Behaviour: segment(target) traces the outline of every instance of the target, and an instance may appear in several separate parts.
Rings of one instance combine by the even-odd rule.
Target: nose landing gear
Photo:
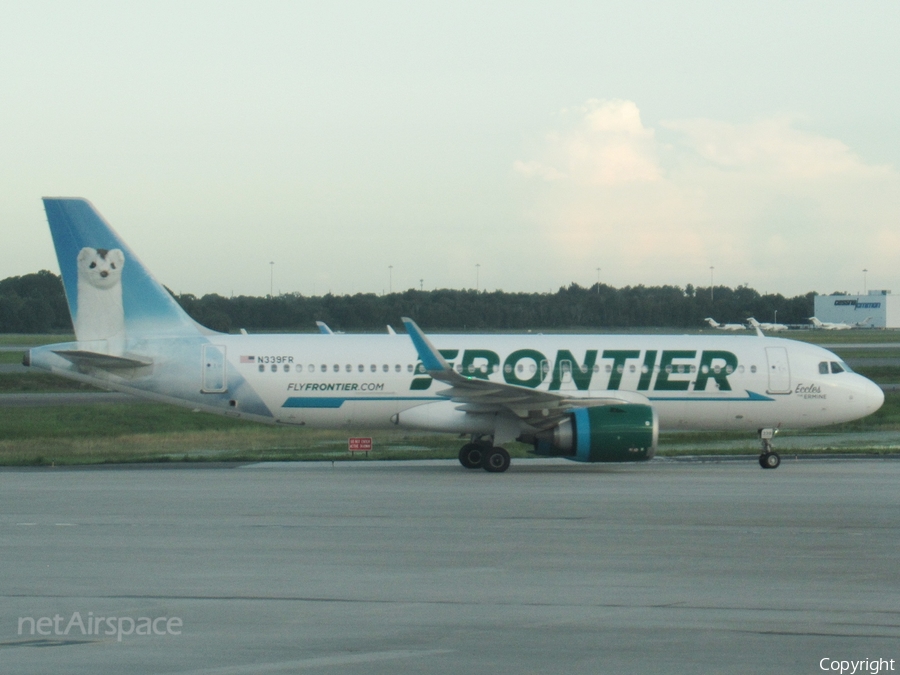
[[[764,469],[776,469],[780,464],[780,456],[773,450],[772,441],[777,430],[773,429],[762,429],[758,432],[762,443],[762,452],[759,458],[759,464]]]

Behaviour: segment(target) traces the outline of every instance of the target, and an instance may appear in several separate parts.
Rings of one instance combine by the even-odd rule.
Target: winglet
[[[454,372],[446,361],[413,320],[407,317],[402,317],[401,319],[415,347],[425,369],[429,374]]]
[[[762,326],[753,316],[747,319],[748,324],[755,330],[757,336],[761,338],[765,337],[762,331]]]
[[[321,334],[330,335],[334,334],[330,328],[325,322],[321,321],[316,321],[316,324]]]

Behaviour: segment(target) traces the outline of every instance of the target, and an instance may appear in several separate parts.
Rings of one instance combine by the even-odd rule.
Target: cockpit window
[[[829,369],[828,362],[820,362],[818,368],[819,366],[819,373],[822,374],[827,374],[829,373]]]
[[[849,372],[853,372],[851,368],[847,364],[843,362],[831,362],[831,372],[834,373]]]

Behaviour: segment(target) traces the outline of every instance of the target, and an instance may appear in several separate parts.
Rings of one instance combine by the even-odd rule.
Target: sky
[[[741,285],[786,294],[900,288],[900,2],[791,1],[505,2],[47,2],[0,1],[0,278],[57,268],[40,197],[78,196],[90,199],[158,279],[176,292],[227,295],[380,293],[418,287],[550,292],[568,284],[653,285]]]

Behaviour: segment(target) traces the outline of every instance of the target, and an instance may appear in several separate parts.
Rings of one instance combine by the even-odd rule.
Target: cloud
[[[662,122],[663,127],[681,133],[686,146],[700,158],[723,170],[735,170],[745,173],[752,173],[772,179],[812,180],[861,172],[868,173],[879,171],[878,167],[866,167],[843,142],[801,131],[793,127],[791,118],[775,118],[750,124],[738,125],[706,119]]]
[[[653,130],[645,128],[641,123],[639,110],[633,102],[620,100],[604,102],[592,99],[584,106],[564,113],[577,118],[577,122],[568,132],[553,132],[547,137],[548,158],[543,161],[516,162],[514,168],[525,175],[539,177],[549,181],[570,180],[581,185],[614,185],[637,181],[656,181],[661,175],[656,155],[656,147]]]
[[[661,121],[658,131],[644,125],[635,102],[590,100],[583,106],[561,112],[559,128],[547,133],[537,157],[516,161],[512,168],[530,185],[528,211],[561,264],[584,262],[605,267],[613,284],[706,282],[709,265],[717,266],[717,283],[735,285],[746,282],[761,289],[795,293],[845,287],[858,276],[855,270],[880,268],[887,284],[894,269],[900,268],[900,247],[894,246],[900,218],[900,173],[890,166],[868,164],[841,141],[800,129],[797,119],[778,117],[742,124],[706,119]]]

